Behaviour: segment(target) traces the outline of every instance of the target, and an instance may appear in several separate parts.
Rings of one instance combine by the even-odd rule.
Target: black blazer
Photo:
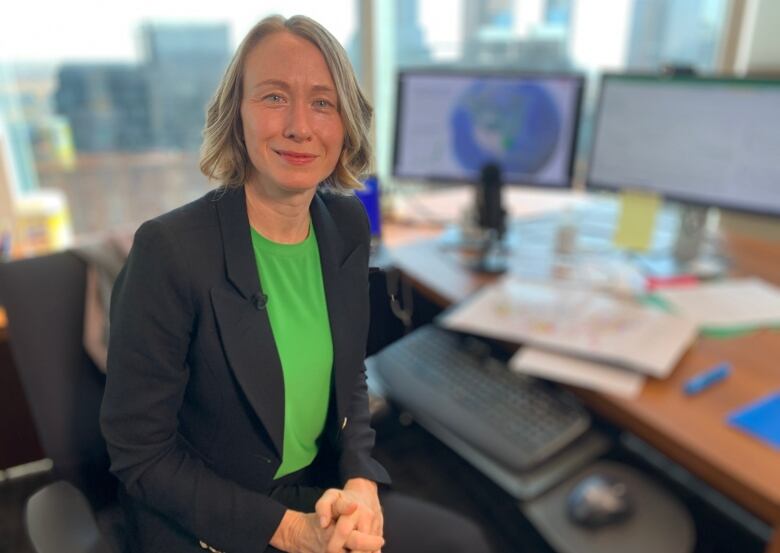
[[[100,419],[112,463],[111,469],[124,485],[124,496],[136,540],[133,551],[202,551],[199,541],[221,551],[243,553],[264,551],[286,508],[266,495],[281,460],[284,420],[284,385],[281,365],[264,305],[252,245],[243,187],[214,191],[191,203],[143,224],[138,230],[127,263],[117,279],[112,296],[107,384]],[[364,210],[356,197],[318,192],[309,209],[318,241],[334,351],[331,409],[322,440],[321,455],[343,481],[358,476],[389,484],[387,472],[370,455],[375,435],[370,428],[364,365],[369,313],[368,294],[369,230]]]

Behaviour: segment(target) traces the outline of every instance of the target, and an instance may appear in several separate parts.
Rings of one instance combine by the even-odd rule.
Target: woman
[[[473,524],[442,509],[389,492],[380,499],[377,486],[390,483],[386,471],[370,455],[375,436],[370,428],[363,361],[368,325],[367,271],[369,231],[362,205],[345,191],[360,186],[356,178],[368,167],[371,154],[367,136],[371,114],[342,48],[324,28],[301,15],[287,20],[277,16],[258,22],[239,47],[209,108],[201,159],[202,172],[225,185],[200,199],[142,225],[113,293],[107,383],[100,420],[131,527],[132,551],[321,552],[488,551],[480,532]]]

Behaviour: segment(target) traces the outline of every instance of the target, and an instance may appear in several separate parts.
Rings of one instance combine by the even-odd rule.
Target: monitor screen
[[[632,188],[656,192],[667,198],[697,204],[766,213],[780,214],[780,80],[642,76],[632,75],[605,75],[603,79],[587,181],[590,187],[613,189]]]
[[[570,187],[580,101],[583,82],[582,76],[510,73],[492,74],[458,71],[407,71],[399,74],[393,171],[394,177],[449,182],[470,182],[476,180],[485,164],[496,163],[502,168],[504,182],[547,187]]]

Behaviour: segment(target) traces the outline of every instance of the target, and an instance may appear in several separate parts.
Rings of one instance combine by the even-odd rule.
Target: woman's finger
[[[331,516],[335,519],[346,516],[351,515],[357,511],[359,505],[355,502],[349,501],[339,494],[335,501],[331,505]]]
[[[319,518],[320,525],[323,529],[328,527],[332,521],[333,517],[333,504],[340,496],[340,492],[335,489],[327,489],[315,504],[315,511]]]
[[[339,553],[346,547],[346,543],[349,536],[355,529],[357,524],[357,516],[354,511],[350,514],[343,514],[337,518],[334,531],[328,543],[327,553]],[[344,503],[343,498],[336,502]]]
[[[359,551],[374,552],[382,548],[384,544],[384,540],[382,537],[363,533],[358,531],[352,531],[347,538],[345,544],[345,548],[353,552]]]

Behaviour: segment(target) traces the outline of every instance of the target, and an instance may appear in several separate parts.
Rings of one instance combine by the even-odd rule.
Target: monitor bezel
[[[433,175],[416,177],[398,174],[397,169],[399,152],[401,117],[403,106],[403,85],[405,76],[432,76],[478,78],[514,78],[530,80],[570,80],[577,84],[574,103],[573,124],[565,182],[550,184],[543,184],[530,181],[520,182],[505,182],[509,185],[527,186],[541,189],[560,190],[573,188],[574,175],[581,119],[582,99],[584,94],[585,78],[584,74],[576,72],[519,71],[499,69],[477,69],[429,67],[399,70],[397,74],[395,109],[395,120],[391,174],[395,181],[405,181],[422,182],[433,185],[462,184],[472,183],[475,181],[449,176],[439,176]]]
[[[661,192],[651,187],[628,183],[621,186],[593,181],[592,172],[596,151],[596,140],[603,110],[605,83],[608,79],[623,80],[640,80],[656,82],[673,81],[678,83],[685,82],[699,82],[705,85],[711,83],[753,84],[777,86],[780,90],[780,77],[758,76],[739,77],[731,75],[685,75],[663,74],[643,72],[606,72],[601,74],[599,82],[599,94],[593,121],[586,173],[585,186],[587,191],[618,192],[625,190],[635,190],[655,193],[665,201],[677,202],[681,204],[708,208],[712,207],[742,213],[776,216],[780,214],[780,205],[775,209],[764,209],[748,207],[741,204],[734,204],[712,200],[705,200],[699,197],[676,193]]]

